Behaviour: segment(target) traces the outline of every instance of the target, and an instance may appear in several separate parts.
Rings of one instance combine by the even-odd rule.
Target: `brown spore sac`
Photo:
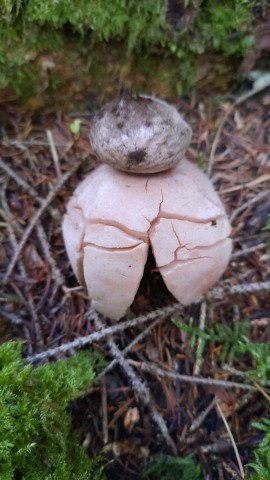
[[[133,96],[127,91],[123,90],[118,97],[102,107],[101,112],[94,117],[91,125],[90,134],[91,145],[99,160],[119,170],[139,174],[157,173],[171,168],[181,161],[190,143],[192,132],[190,127],[181,116],[176,108],[161,100],[152,97],[139,95]]]

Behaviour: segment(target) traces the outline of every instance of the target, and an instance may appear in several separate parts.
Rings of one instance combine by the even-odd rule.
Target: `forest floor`
[[[68,261],[62,239],[61,224],[66,204],[76,186],[97,163],[90,146],[88,136],[91,120],[90,115],[77,113],[30,112],[13,102],[1,105],[2,142],[0,147],[1,223],[0,263],[2,284],[0,334],[2,342],[11,339],[23,340],[25,357],[47,352],[43,357],[35,357],[36,362],[58,358],[92,342],[108,361],[106,372],[101,372],[93,389],[72,405],[73,423],[81,428],[82,441],[90,453],[102,453],[106,459],[105,470],[109,479],[136,479],[148,463],[159,454],[182,457],[192,454],[202,470],[202,479],[223,479],[241,478],[253,456],[252,450],[261,442],[262,434],[251,423],[269,415],[270,357],[262,348],[257,359],[257,345],[270,347],[270,131],[270,87],[255,94],[237,97],[232,95],[179,102],[176,106],[193,128],[193,140],[186,157],[201,167],[209,174],[225,206],[232,225],[233,252],[229,266],[219,283],[199,303],[186,307],[177,304],[164,285],[150,257],[137,295],[126,317],[115,325],[93,312],[86,292],[77,283]],[[104,333],[97,339],[91,336],[97,329]],[[57,347],[67,344],[66,353]],[[110,337],[106,331],[107,327],[113,327]]]

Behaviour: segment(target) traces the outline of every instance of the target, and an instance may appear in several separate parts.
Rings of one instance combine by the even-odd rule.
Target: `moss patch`
[[[166,88],[173,83],[172,91],[189,88],[194,80],[197,60],[202,55],[212,52],[221,56],[233,56],[242,59],[252,44],[252,7],[255,0],[232,0],[228,1],[206,0],[181,1],[149,0],[145,2],[141,0],[68,0],[45,1],[41,0],[3,0],[0,9],[1,30],[0,37],[0,88],[11,84],[19,95],[30,98],[42,92],[59,88],[71,81],[77,83],[77,91],[82,91],[84,87],[95,90],[96,85],[102,91],[103,81],[94,74],[103,65],[106,70],[112,50],[117,52],[114,65],[118,84],[122,77],[133,83],[133,69],[129,67],[134,61],[137,75],[141,75],[146,83],[157,76],[154,67],[158,56],[160,66],[165,67],[160,82]],[[173,68],[168,67],[167,63],[173,64]],[[58,63],[58,57],[63,60]]]
[[[33,370],[22,363],[20,352],[21,348],[20,344],[13,342],[8,342],[0,346],[0,474],[1,480],[11,480],[15,479],[28,480],[99,480],[103,477],[98,458],[88,458],[86,452],[79,444],[79,440],[70,431],[70,418],[66,410],[68,402],[86,391],[94,378],[93,368],[100,360],[98,356],[84,352],[80,352],[74,357],[61,361],[44,365]]]

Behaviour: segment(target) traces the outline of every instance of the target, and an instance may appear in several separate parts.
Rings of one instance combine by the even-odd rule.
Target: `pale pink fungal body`
[[[230,226],[223,206],[209,179],[202,171],[184,159],[173,168],[159,173],[138,175],[125,173],[106,165],[100,165],[78,186],[68,204],[63,224],[63,231],[66,248],[73,269],[78,279],[87,289],[92,300],[92,305],[96,310],[113,319],[121,318],[133,301],[142,278],[149,248],[152,248],[156,263],[167,287],[180,303],[186,305],[198,300],[219,278],[227,267],[231,252]]]

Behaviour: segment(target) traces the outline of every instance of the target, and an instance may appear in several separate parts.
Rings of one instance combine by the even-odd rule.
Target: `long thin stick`
[[[0,196],[2,203],[7,223],[7,229],[9,233],[10,241],[13,248],[14,252],[18,249],[18,245],[15,233],[13,226],[14,224],[18,228],[17,222],[12,218],[12,215],[9,209],[5,194],[5,187],[0,191]],[[32,318],[36,339],[37,344],[40,350],[44,345],[44,341],[37,313],[35,309],[34,299],[29,291],[27,294],[27,300],[25,303],[26,307],[30,314]],[[27,278],[26,270],[23,262],[21,260],[19,263],[19,271],[23,278]]]
[[[264,282],[256,282],[248,284],[234,285],[233,286],[229,285],[225,285],[220,287],[216,287],[207,295],[209,299],[220,299],[227,295],[233,295],[249,293],[257,293],[261,291],[270,291],[270,281],[266,281]]]
[[[236,106],[237,106],[244,102],[248,99],[267,88],[270,84],[270,82],[267,82],[259,88],[255,88],[246,93],[243,94],[237,98],[231,106],[230,106],[221,120],[215,137],[212,146],[209,159],[207,173],[209,177],[211,175],[214,163],[215,155],[216,150],[219,143],[222,131],[229,117],[233,112]]]
[[[148,335],[151,330],[156,327],[161,320],[162,319],[166,317],[165,316],[161,317],[160,317],[147,327],[145,327],[143,331],[130,342],[127,346],[122,352],[123,357],[124,356],[130,351],[131,351],[134,346],[141,341],[144,337]],[[116,364],[117,364],[117,360],[115,359],[110,362],[100,374],[95,378],[95,382],[99,381],[99,379],[113,369]]]
[[[229,426],[220,406],[218,401],[216,404],[216,407],[222,419],[229,436],[236,456],[239,468],[241,473],[242,479],[246,478],[245,477],[245,475],[243,467],[241,460],[236,444]]]
[[[203,337],[199,337],[197,343],[196,355],[196,359],[193,370],[193,375],[198,375],[200,374],[201,366],[203,362],[203,352],[205,341],[201,338]],[[203,301],[201,305],[199,321],[199,329],[203,332],[205,328],[206,314],[207,310],[206,301]]]
[[[58,179],[60,179],[62,175],[60,167],[59,159],[56,147],[53,136],[53,135],[50,129],[46,130],[46,133],[49,145],[51,154],[54,164]]]
[[[78,338],[76,340],[33,356],[28,358],[29,362],[39,361],[57,355],[68,352],[71,350],[81,348],[85,345],[89,344],[101,338],[117,332],[123,331],[127,328],[156,319],[158,317],[162,317],[165,315],[170,315],[183,308],[179,303],[175,303],[170,306],[154,310],[146,315],[141,316],[129,321],[117,324],[117,325],[108,328],[103,331],[104,335],[100,331],[87,336]],[[217,287],[210,292],[208,296],[211,299],[221,299],[227,295],[234,295],[244,293],[255,293],[261,291],[270,291],[270,281],[266,282],[258,282],[247,284],[233,286]]]
[[[172,314],[181,309],[181,305],[177,303],[163,308],[157,309],[145,315],[140,316],[136,318],[125,322],[119,323],[113,326],[105,328],[101,331],[95,332],[89,335],[80,337],[71,342],[62,345],[34,355],[30,356],[25,359],[28,363],[33,363],[38,361],[42,361],[46,359],[54,356],[58,356],[71,351],[75,349],[75,350],[91,344],[95,341],[99,341],[100,339],[105,338],[114,334],[139,325],[163,316]]]
[[[211,386],[217,386],[225,388],[238,388],[243,390],[258,391],[255,387],[250,385],[236,382],[220,380],[209,378],[203,378],[185,375],[180,374],[162,369],[148,362],[141,362],[130,360],[129,361],[130,364],[144,371],[157,376],[169,378],[179,382],[187,383]]]
[[[108,441],[108,412],[107,397],[107,393],[106,380],[104,374],[100,379],[101,398],[102,418],[102,429],[103,441],[104,445],[106,445]]]
[[[16,251],[11,259],[8,269],[5,276],[4,275],[3,284],[7,283],[9,278],[12,273],[18,259],[32,231],[40,218],[46,210],[52,201],[61,189],[63,186],[79,167],[81,162],[77,161],[70,170],[63,175],[54,188],[48,195],[39,209],[35,213],[31,220],[22,237],[19,243]]]
[[[231,224],[240,213],[241,215],[241,213],[252,205],[262,200],[266,197],[269,198],[270,196],[270,191],[268,188],[268,190],[258,193],[258,194],[246,202],[244,203],[238,208],[234,210],[230,218],[230,219]]]
[[[20,186],[31,196],[34,198],[38,198],[38,195],[34,188],[32,187],[26,182],[12,169],[0,158],[0,168],[5,171],[6,174],[11,178]]]
[[[146,383],[143,383],[127,360],[124,357],[122,353],[114,341],[110,336],[108,342],[111,353],[116,360],[119,365],[126,375],[134,391],[137,396],[141,401],[150,411],[153,420],[156,424],[165,440],[167,444],[171,448],[175,455],[177,454],[177,450],[173,440],[170,435],[166,424],[163,418],[159,413],[151,397],[150,391]],[[96,313],[95,323],[98,328],[103,328],[103,324]]]
[[[223,364],[223,370],[224,370],[232,374],[232,375],[239,376],[242,378],[246,377],[245,376],[245,373],[229,365],[225,364],[224,366]],[[265,384],[265,386],[270,387],[270,381],[266,381]]]

